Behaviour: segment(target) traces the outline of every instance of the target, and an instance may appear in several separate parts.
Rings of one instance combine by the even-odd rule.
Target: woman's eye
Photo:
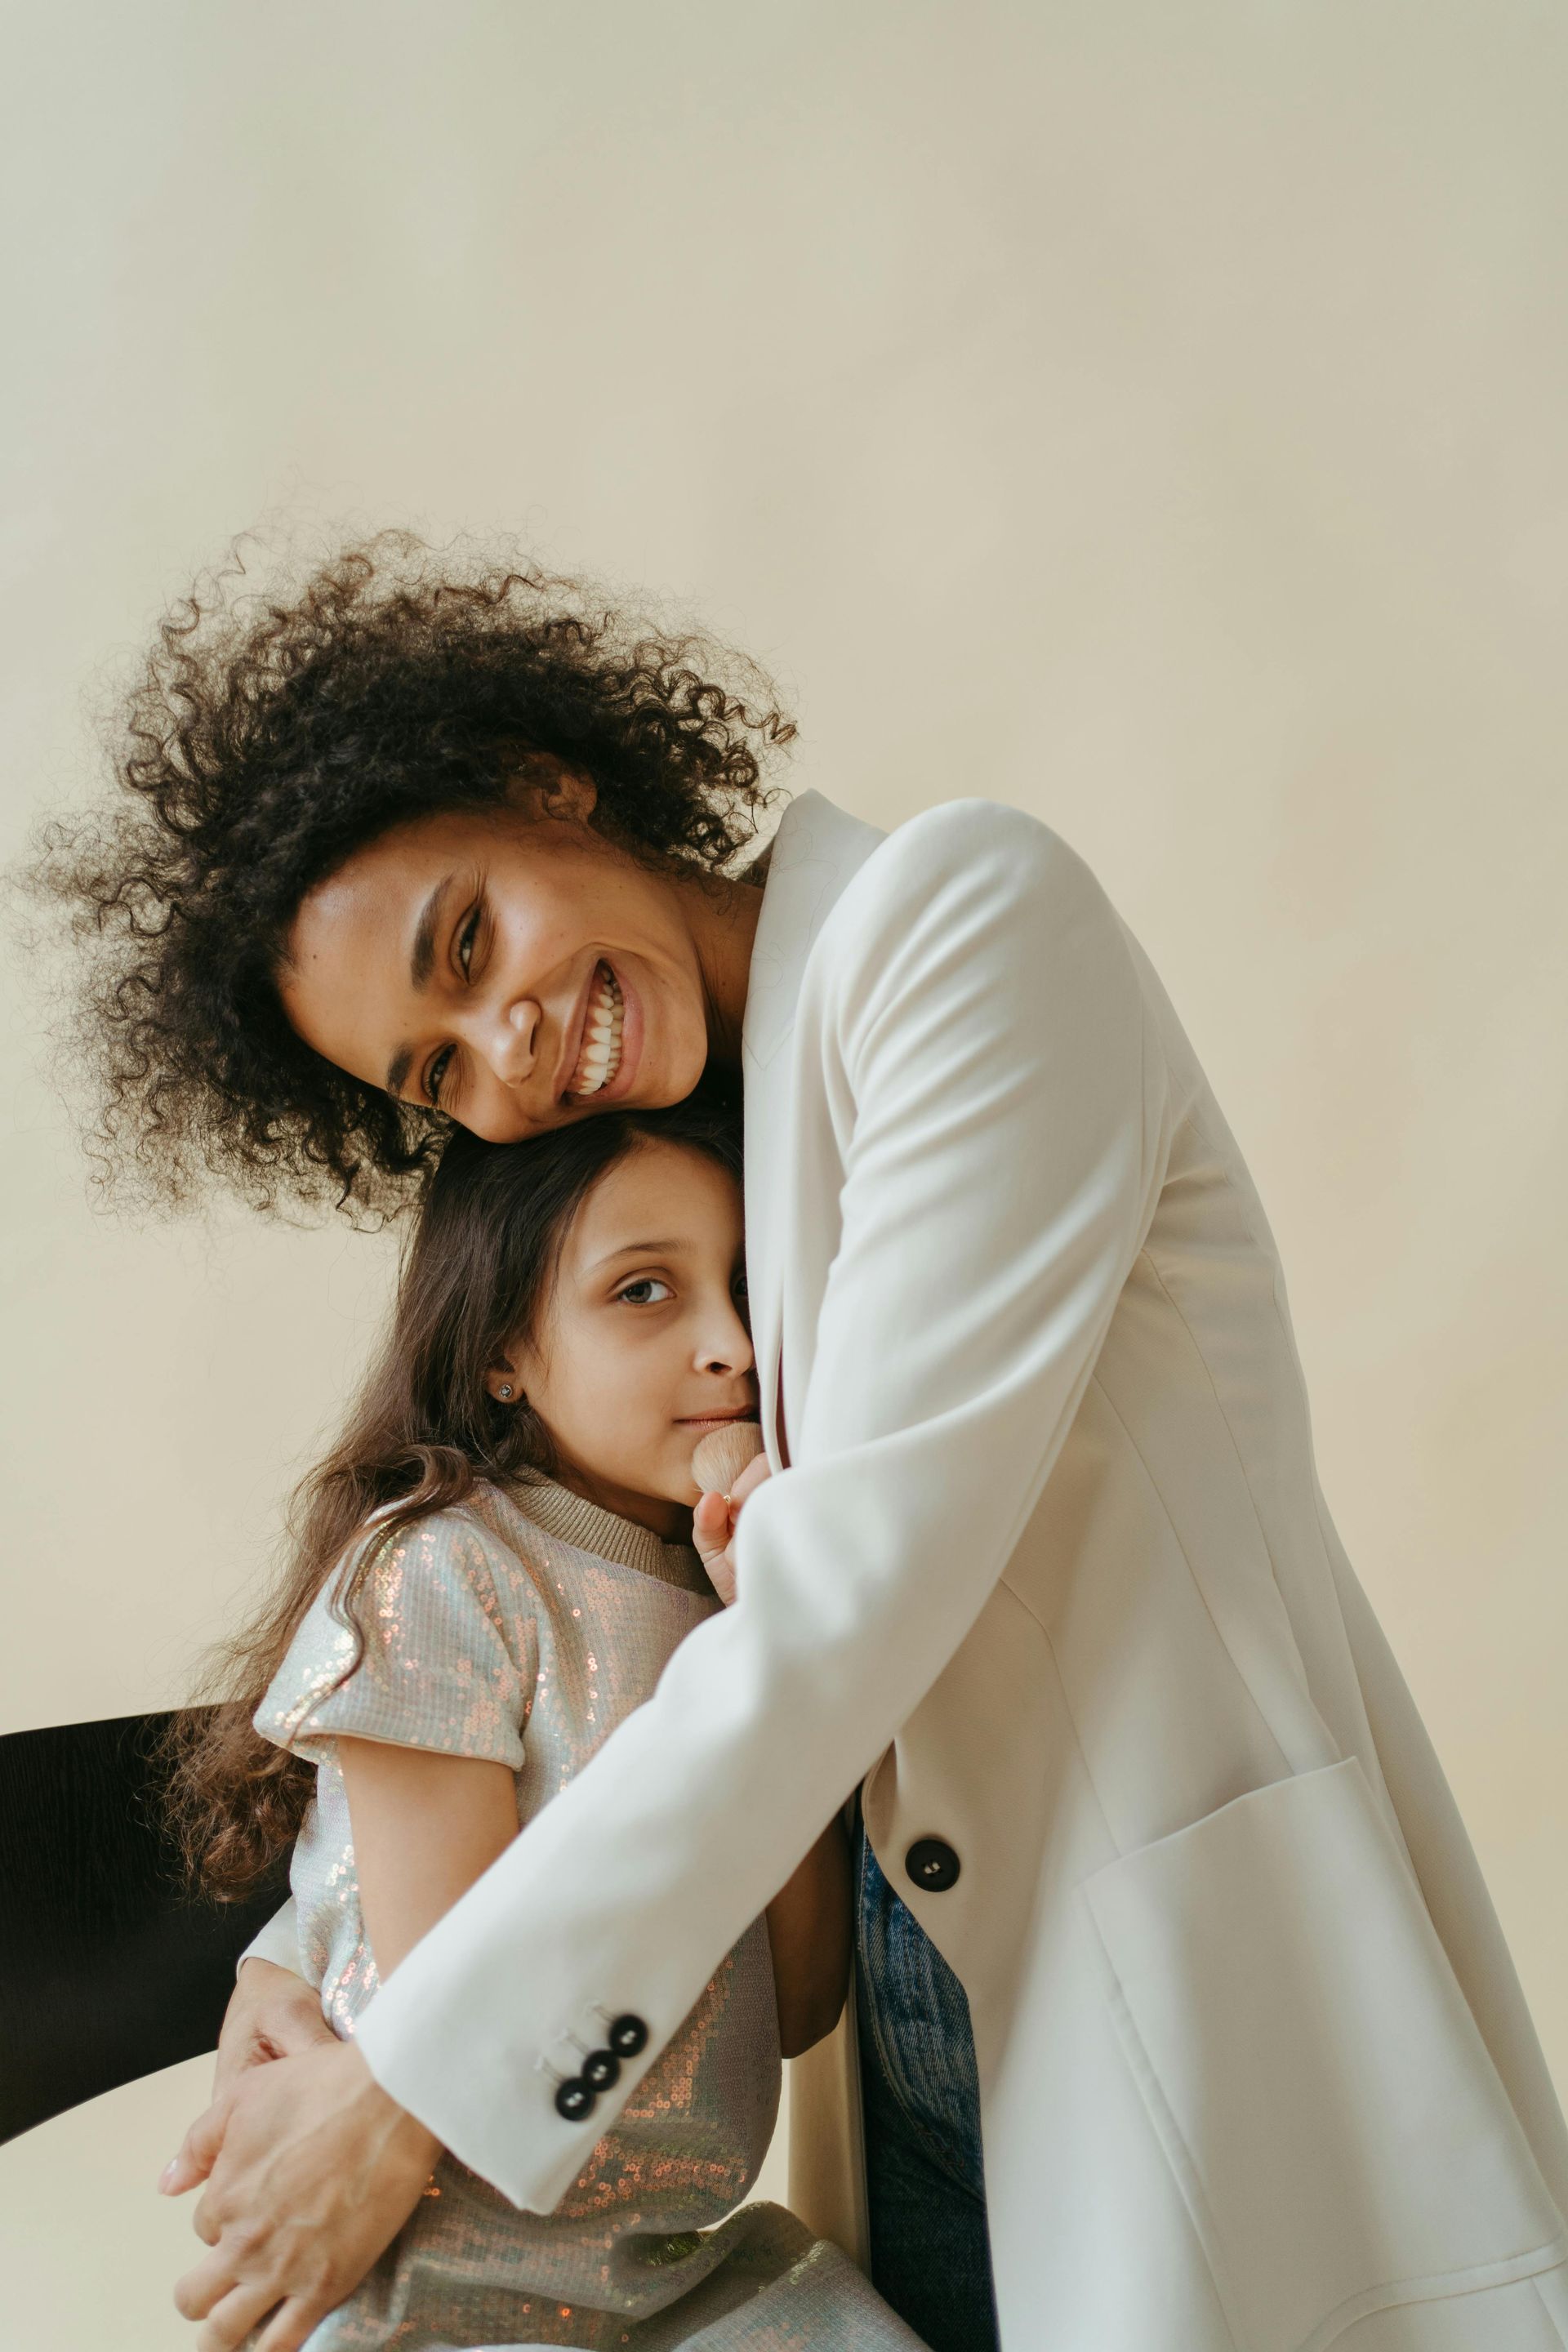
[[[465,921],[459,933],[457,944],[458,960],[466,977],[468,973],[471,958],[480,919],[480,909],[476,906]]]
[[[434,1107],[439,1106],[441,1087],[449,1068],[455,1048],[447,1046],[437,1055],[426,1073],[425,1088],[427,1101]]]
[[[666,1297],[673,1296],[670,1286],[657,1277],[642,1277],[625,1286],[617,1296],[620,1299],[634,1305],[662,1303],[662,1299],[656,1299],[649,1295],[656,1291]]]

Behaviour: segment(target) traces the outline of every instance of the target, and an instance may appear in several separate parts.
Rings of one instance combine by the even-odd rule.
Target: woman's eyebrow
[[[435,943],[444,896],[454,877],[449,872],[431,891],[422,908],[411,948],[409,970],[413,989],[422,991],[428,982],[434,965]],[[404,1045],[395,1051],[388,1066],[384,1081],[385,1091],[399,1099],[412,1058],[412,1049]]]
[[[449,873],[434,888],[425,902],[415,934],[410,958],[410,977],[416,992],[421,990],[427,984],[433,968],[436,934],[439,919],[442,900],[454,877]]]

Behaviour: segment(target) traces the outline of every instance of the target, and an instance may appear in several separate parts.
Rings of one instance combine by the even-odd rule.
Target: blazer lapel
[[[789,1182],[795,1143],[793,1090],[794,1057],[782,1051],[793,1030],[802,980],[815,939],[844,887],[887,835],[838,808],[812,790],[791,801],[777,828],[755,935],[742,1027],[748,1284],[764,1444],[771,1466],[784,1466],[779,1441],[783,1275]]]

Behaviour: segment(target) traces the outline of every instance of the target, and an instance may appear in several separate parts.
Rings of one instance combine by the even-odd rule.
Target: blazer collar
[[[773,1059],[793,1025],[802,976],[812,945],[839,894],[887,835],[844,811],[814,790],[791,800],[775,832],[752,950],[742,1026],[742,1065],[747,1070],[762,1068]]]
[[[886,836],[811,791],[790,802],[776,832],[755,933],[742,1027],[747,1254],[761,1419],[768,1458],[774,1470],[784,1467],[779,1428],[784,1222],[796,1148],[787,1056],[775,1075],[769,1069],[792,1031],[805,968],[815,940],[843,889]]]

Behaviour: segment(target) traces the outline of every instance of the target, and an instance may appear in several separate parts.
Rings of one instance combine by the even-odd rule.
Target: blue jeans
[[[933,2352],[998,2352],[984,2195],[976,2068],[967,2001],[961,1984],[884,1875],[859,1825],[856,1839],[857,1927],[856,1991],[873,2284],[884,2298]]]

